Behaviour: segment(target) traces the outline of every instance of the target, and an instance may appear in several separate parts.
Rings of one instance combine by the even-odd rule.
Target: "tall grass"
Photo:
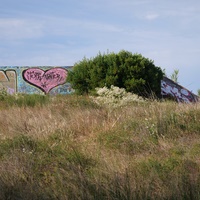
[[[12,95],[8,94],[3,90],[1,91],[0,92],[0,108],[15,106],[22,107],[22,106],[24,107],[28,106],[29,107],[33,107],[37,105],[44,105],[48,102],[49,98],[48,96],[44,95],[34,94],[30,95],[26,94],[20,94]]]
[[[9,104],[4,98],[0,102],[1,107],[0,112],[0,199],[62,199],[78,199],[82,200],[99,199],[128,199],[200,199],[200,118],[200,104],[179,104],[172,102],[147,101],[129,104],[127,106],[112,108],[97,104],[93,100],[86,96],[66,95],[68,96],[36,97],[34,105],[27,100],[20,104],[16,103],[16,97],[7,97],[13,98]],[[33,95],[24,97],[32,99]]]

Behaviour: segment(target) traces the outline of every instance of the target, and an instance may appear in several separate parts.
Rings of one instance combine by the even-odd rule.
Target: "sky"
[[[85,57],[90,59],[100,53],[112,52],[117,53],[122,50],[138,53],[147,58],[154,61],[155,65],[164,70],[169,78],[174,71],[179,69],[178,78],[178,83],[196,94],[198,89],[200,89],[200,20],[200,0],[96,0],[0,0],[0,66],[71,66],[80,61]]]

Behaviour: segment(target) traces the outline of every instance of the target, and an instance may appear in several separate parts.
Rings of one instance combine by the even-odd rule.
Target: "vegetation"
[[[178,79],[179,71],[178,69],[175,69],[171,75],[170,77],[171,79],[172,80],[177,83],[178,83]]]
[[[96,88],[96,91],[98,96],[92,97],[93,96],[89,97],[92,98],[94,102],[95,102],[100,105],[103,105],[109,107],[117,107],[124,106],[131,103],[138,102],[143,102],[146,100],[143,98],[138,96],[138,95],[128,92],[123,88],[120,88],[112,85],[110,88],[105,87],[101,88]]]
[[[29,95],[25,94],[18,94],[12,95],[8,94],[5,90],[0,90],[0,103],[1,107],[10,107],[15,106],[15,105],[20,107],[22,106],[26,106],[35,107],[37,105],[45,105],[49,100],[49,96],[36,94]]]
[[[198,89],[197,92],[198,96],[200,96],[200,89]]]
[[[71,199],[89,200],[120,199],[140,199],[144,200],[159,199],[200,199],[200,165],[199,161],[200,153],[200,104],[178,104],[174,102],[142,101],[130,102],[126,105],[113,107],[103,103],[99,104],[94,99],[87,96],[68,95],[66,96],[47,97],[48,101],[41,98],[35,98],[35,105],[26,103],[28,100],[18,105],[16,97],[8,100],[13,103],[7,105],[8,95],[1,99],[0,106],[0,199],[18,199],[22,200],[33,199],[58,199],[62,200]],[[26,99],[32,99],[33,95],[26,95]]]
[[[157,96],[160,96],[161,89],[160,82],[163,76],[164,72],[158,67],[154,65],[153,61],[148,59],[144,57],[140,54],[133,54],[130,52],[122,50],[117,54],[113,53],[103,54],[99,53],[96,57],[89,59],[84,58],[83,60],[75,64],[72,71],[70,71],[68,76],[68,80],[72,85],[76,92],[80,94],[87,94],[93,92],[97,87],[101,88],[105,86],[109,88],[111,87],[111,85],[117,86],[120,88],[125,88],[127,92],[131,92],[144,97],[148,97],[152,95],[152,93]]]

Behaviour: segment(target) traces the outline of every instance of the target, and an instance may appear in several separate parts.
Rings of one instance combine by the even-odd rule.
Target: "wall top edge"
[[[67,68],[71,68],[74,66],[44,66],[40,65],[42,66],[38,65],[40,66],[0,66],[0,68],[5,68],[5,67],[9,68],[7,67],[12,68],[42,68],[40,67],[49,68],[47,67],[52,68],[60,67]]]

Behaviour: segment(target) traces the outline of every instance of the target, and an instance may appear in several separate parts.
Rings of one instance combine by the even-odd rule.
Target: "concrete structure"
[[[177,83],[166,77],[163,77],[163,80],[161,80],[161,95],[163,95],[163,97],[171,96],[173,98],[178,102],[190,103],[199,101],[199,97],[198,96],[194,94],[190,91]]]
[[[4,89],[10,94],[20,93],[33,94],[70,94],[73,90],[70,84],[66,81],[69,70],[72,70],[73,66],[60,66],[62,67],[48,66],[28,67],[22,66],[2,66],[0,69],[0,90]],[[199,99],[199,97],[180,85],[176,83],[170,79],[165,76],[161,82],[161,94],[165,97],[170,96],[174,98],[179,102],[187,102],[185,103],[193,102],[197,102]]]
[[[70,66],[55,67],[47,66],[32,67],[16,66],[4,66],[0,67],[0,90],[4,89],[10,94],[21,93],[34,94],[32,93],[41,94],[68,94],[72,92],[72,89],[69,83],[66,82],[68,71],[72,69],[72,67]]]

